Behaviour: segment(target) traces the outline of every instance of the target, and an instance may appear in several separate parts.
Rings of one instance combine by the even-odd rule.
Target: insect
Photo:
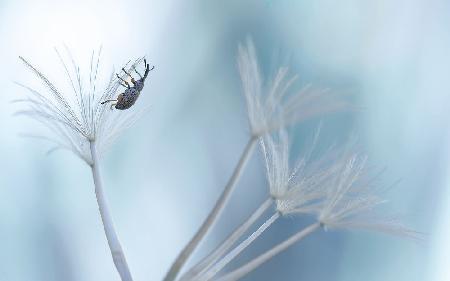
[[[118,95],[117,99],[113,100],[107,100],[100,103],[104,104],[108,102],[116,102],[111,105],[111,109],[114,107],[119,110],[124,110],[130,108],[135,103],[141,92],[144,86],[144,82],[147,77],[149,72],[155,68],[154,65],[150,70],[150,66],[144,58],[145,72],[143,76],[137,71],[135,67],[132,67],[135,72],[139,75],[140,79],[136,80],[123,68],[122,69],[123,72],[128,75],[131,79],[132,87],[126,80],[122,79],[117,73],[116,75],[119,80],[120,85],[126,88],[124,92]]]

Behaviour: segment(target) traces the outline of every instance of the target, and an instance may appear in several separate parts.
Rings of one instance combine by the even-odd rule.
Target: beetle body
[[[126,88],[124,92],[118,95],[117,100],[110,100],[104,101],[100,104],[104,104],[108,102],[116,102],[111,105],[111,110],[113,106],[119,110],[125,110],[129,108],[134,105],[136,101],[144,87],[144,82],[147,77],[149,72],[154,69],[154,65],[151,69],[144,58],[145,72],[143,76],[133,67],[133,70],[139,75],[140,79],[136,80],[123,68],[122,69],[123,72],[128,75],[131,79],[132,86],[125,80],[121,78],[118,74],[116,74],[120,84],[121,85]]]
[[[118,95],[117,101],[115,105],[115,108],[119,110],[124,110],[130,108],[136,101],[140,94],[140,93],[137,89],[133,88],[128,88],[124,91],[125,92]]]

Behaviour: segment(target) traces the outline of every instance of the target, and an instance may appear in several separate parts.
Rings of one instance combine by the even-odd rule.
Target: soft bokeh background
[[[123,135],[104,158],[102,171],[116,225],[136,280],[160,280],[172,261],[205,217],[227,180],[248,138],[248,129],[235,60],[237,45],[249,35],[254,39],[264,73],[268,76],[278,64],[287,64],[300,75],[301,82],[350,94],[364,110],[360,113],[323,118],[323,138],[326,143],[341,139],[351,131],[356,131],[374,166],[387,168],[382,182],[402,181],[387,195],[392,210],[400,214],[408,225],[427,234],[425,241],[418,243],[386,235],[358,232],[337,232],[317,233],[278,256],[248,276],[245,280],[328,280],[439,281],[450,280],[450,156],[448,135],[450,58],[450,2],[445,0],[317,1],[286,0],[216,1],[24,1],[2,0],[0,4],[0,93],[2,104],[0,112],[0,281],[62,281],[119,280],[111,260],[96,207],[90,171],[87,166],[68,152],[58,151],[47,156],[48,143],[19,137],[20,133],[41,131],[35,122],[11,115],[20,107],[10,101],[24,96],[25,92],[12,82],[34,83],[35,79],[18,60],[19,55],[25,56],[59,85],[66,83],[53,47],[69,46],[81,67],[88,65],[91,51],[103,45],[102,66],[107,73],[131,59],[144,55],[156,66],[138,103],[152,105],[152,111]],[[194,257],[194,261],[219,241],[266,197],[267,191],[260,154],[256,152],[225,215]],[[279,222],[231,266],[239,264],[298,230],[304,223],[303,219],[289,218]],[[292,129],[298,143],[302,143],[318,122],[310,122]],[[297,144],[293,150],[301,151]]]

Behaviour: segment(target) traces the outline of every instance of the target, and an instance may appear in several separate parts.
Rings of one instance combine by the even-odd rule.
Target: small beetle
[[[135,103],[141,92],[144,86],[144,82],[147,77],[149,72],[154,69],[154,65],[151,69],[144,58],[145,72],[143,76],[137,71],[135,67],[132,67],[135,72],[139,75],[140,79],[136,81],[123,67],[122,71],[130,77],[131,77],[131,82],[134,86],[130,86],[130,84],[119,76],[120,75],[116,74],[120,84],[127,89],[124,92],[118,95],[117,99],[113,100],[107,100],[100,103],[104,104],[108,102],[116,102],[111,105],[111,110],[113,106],[117,109],[124,110],[130,108]]]

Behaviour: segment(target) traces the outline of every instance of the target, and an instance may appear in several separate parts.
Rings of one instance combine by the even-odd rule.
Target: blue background
[[[365,232],[326,232],[315,233],[250,274],[245,280],[327,280],[439,281],[450,280],[450,261],[449,117],[450,37],[450,2],[442,0],[318,1],[283,0],[225,1],[0,1],[0,94],[3,106],[0,112],[0,281],[119,280],[112,263],[97,210],[90,171],[87,165],[68,152],[59,151],[46,155],[51,146],[46,142],[19,137],[20,133],[43,132],[36,122],[12,115],[22,107],[9,101],[26,95],[13,81],[36,85],[36,80],[18,60],[19,55],[26,57],[58,85],[66,81],[53,48],[67,45],[86,74],[91,51],[103,45],[102,66],[107,73],[131,59],[144,55],[156,66],[136,106],[152,105],[151,111],[113,145],[103,159],[102,172],[117,229],[136,280],[160,280],[176,256],[208,213],[231,173],[248,138],[249,131],[236,63],[237,45],[249,35],[253,38],[265,77],[270,77],[278,65],[289,65],[293,73],[298,73],[300,82],[350,95],[356,104],[364,108],[361,112],[323,118],[323,138],[327,144],[342,139],[351,132],[356,132],[375,167],[386,167],[382,182],[389,183],[402,179],[386,196],[390,203],[388,208],[398,214],[407,225],[426,234],[424,241],[417,243],[406,239]],[[268,195],[261,156],[258,151],[253,156],[222,219],[191,261],[196,261],[244,219]],[[239,265],[300,229],[308,221],[293,217],[280,220],[230,267]],[[295,138],[293,151],[299,153],[301,144],[317,125],[316,120],[291,128]]]

